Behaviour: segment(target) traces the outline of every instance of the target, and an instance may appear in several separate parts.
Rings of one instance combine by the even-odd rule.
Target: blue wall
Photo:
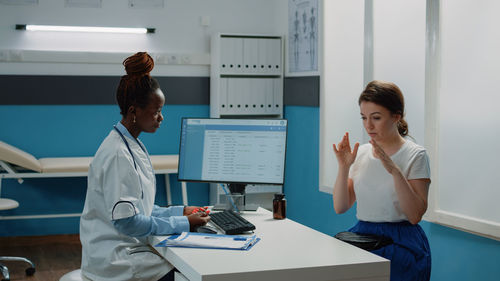
[[[120,120],[117,106],[0,106],[0,118],[3,122],[0,131],[0,140],[10,143],[33,154],[36,158],[62,156],[86,156],[93,155],[102,140],[108,133],[112,125]],[[289,121],[286,167],[285,192],[287,200],[287,216],[296,221],[330,235],[346,229],[354,224],[356,220],[354,208],[341,216],[334,213],[331,195],[318,191],[319,107],[285,106],[285,116]],[[467,233],[432,223],[422,222],[421,224],[428,236],[431,247],[433,262],[432,281],[448,280],[465,281],[471,280],[495,281],[500,279],[500,242]],[[69,179],[59,178],[57,179],[27,179],[20,185],[14,180],[3,180],[2,195],[20,201],[20,208],[8,211],[0,211],[0,215],[21,215],[81,212],[86,188],[86,178]],[[164,110],[165,122],[155,135],[142,134],[141,138],[146,144],[151,154],[176,154],[178,149],[180,118],[184,116],[205,117],[209,115],[208,106],[182,105],[167,106]],[[68,233],[78,233],[78,217],[58,219],[0,220],[0,236],[37,235]],[[190,204],[203,205],[208,204],[208,186],[204,184],[189,184],[188,193]],[[176,181],[176,176],[171,176],[173,204],[181,204],[180,186]],[[159,184],[157,200],[157,204],[164,205],[166,200],[163,185],[163,177],[158,177]]]
[[[37,158],[75,156],[93,156],[100,144],[120,118],[118,107],[114,105],[104,105],[82,106],[0,106],[0,117],[2,121],[0,132],[0,140],[13,145],[32,154]],[[25,179],[21,185],[14,179],[2,179],[2,195],[0,196],[17,200],[20,204],[19,208],[0,212],[0,216],[15,216],[78,213],[82,212],[86,190],[86,178],[38,178],[36,179]],[[144,133],[140,136],[151,154],[177,154],[181,118],[186,116],[197,117],[208,117],[210,108],[205,105],[172,105],[168,105],[163,108],[164,120],[161,128],[153,135]],[[66,218],[7,220],[0,220],[0,236],[16,236],[79,233],[79,217],[68,217]],[[188,188],[189,203],[195,205],[208,205],[209,184],[189,183]],[[158,185],[156,204],[166,205],[165,183],[164,176],[160,174],[157,178]],[[182,204],[181,190],[174,174],[170,178],[173,204]]]

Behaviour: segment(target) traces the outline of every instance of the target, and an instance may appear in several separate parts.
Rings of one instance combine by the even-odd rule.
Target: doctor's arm
[[[162,207],[155,205],[154,206],[151,215],[157,217],[179,216],[185,215],[183,216],[186,216],[191,214],[194,212],[207,212],[207,207],[189,206],[178,206]]]
[[[141,214],[137,214],[131,217],[121,219],[113,220],[113,224],[120,233],[135,237],[141,237],[153,235],[167,235],[189,231],[197,226],[206,224],[211,217],[201,212],[185,216],[158,217],[150,216],[146,216]]]
[[[184,206],[175,206],[165,207],[161,207],[157,205],[154,205],[151,216],[158,217],[180,216],[184,216]]]
[[[152,235],[167,235],[176,233],[180,233],[185,231],[189,231],[190,225],[187,217],[183,216],[157,217],[151,216],[146,216],[141,214],[137,214],[131,217],[113,220],[113,224],[118,231],[123,234],[134,237],[142,237]]]

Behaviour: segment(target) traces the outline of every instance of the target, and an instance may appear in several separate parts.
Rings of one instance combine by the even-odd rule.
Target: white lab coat
[[[126,139],[134,157],[137,168],[135,168],[132,156],[117,130],[112,130],[99,148],[89,168],[88,186],[85,204],[80,223],[80,238],[82,245],[82,274],[92,280],[120,281],[127,280],[158,280],[172,270],[173,266],[157,253],[149,244],[147,238],[135,238],[119,233],[113,225],[112,220],[130,217],[137,214],[151,215],[153,207],[156,188],[156,180],[147,151],[143,150],[136,141],[125,135]]]

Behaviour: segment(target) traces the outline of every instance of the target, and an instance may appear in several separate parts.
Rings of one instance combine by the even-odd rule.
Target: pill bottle
[[[286,199],[284,198],[284,194],[280,193],[276,193],[274,196],[273,203],[273,218],[276,219],[285,219],[286,217]]]

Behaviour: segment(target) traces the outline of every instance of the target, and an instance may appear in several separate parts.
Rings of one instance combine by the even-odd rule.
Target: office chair
[[[34,274],[35,272],[35,266],[31,261],[26,258],[20,257],[0,256],[0,272],[2,273],[3,277],[2,281],[10,281],[10,277],[8,267],[1,263],[3,261],[20,261],[28,263],[31,266],[25,270],[26,274],[26,275],[30,276]],[[5,210],[17,208],[20,205],[17,201],[5,198],[0,198],[0,210]]]

